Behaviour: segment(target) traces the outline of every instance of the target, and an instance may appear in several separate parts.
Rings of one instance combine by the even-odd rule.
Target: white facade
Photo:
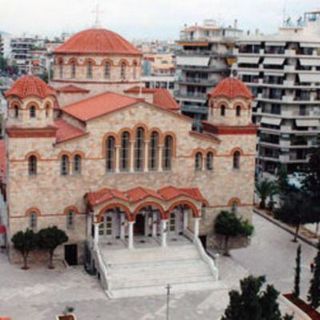
[[[275,172],[279,164],[284,164],[290,172],[299,171],[307,162],[311,147],[317,146],[317,136],[320,132],[320,12],[306,13],[304,21],[300,20],[296,26],[292,26],[288,20],[286,26],[279,28],[278,34],[266,36],[259,35],[243,38],[237,42],[237,49],[234,50],[237,60],[232,69],[237,73],[238,77],[250,87],[255,97],[253,113],[253,121],[260,124],[258,144],[258,163],[263,171]]]

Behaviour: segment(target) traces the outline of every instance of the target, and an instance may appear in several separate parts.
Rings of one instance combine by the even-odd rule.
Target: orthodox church
[[[54,76],[49,85],[31,74],[19,78],[5,94],[8,104],[5,139],[0,142],[0,156],[3,223],[6,233],[10,259],[14,262],[20,258],[9,240],[15,232],[29,228],[35,230],[54,225],[67,232],[70,241],[56,251],[55,259],[63,259],[70,265],[82,263],[97,276],[107,294],[113,298],[155,293],[169,283],[178,291],[212,287],[218,278],[218,268],[203,248],[214,245],[213,224],[220,210],[230,210],[251,221],[253,202],[256,128],[251,122],[252,93],[240,80],[233,78],[224,79],[208,96],[209,119],[203,122],[201,132],[192,130],[192,120],[180,113],[179,106],[166,89],[145,89],[140,80],[142,55],[133,45],[116,33],[103,29],[89,29],[76,34],[54,51]],[[41,259],[41,254],[35,254],[32,259]]]

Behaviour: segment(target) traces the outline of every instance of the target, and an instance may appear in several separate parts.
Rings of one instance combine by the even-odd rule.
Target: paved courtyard
[[[164,320],[166,316],[166,295],[160,296],[114,300],[109,300],[101,289],[96,279],[86,274],[81,267],[64,269],[61,265],[54,270],[48,270],[43,267],[33,267],[28,271],[23,271],[17,266],[9,264],[5,255],[0,253],[0,315],[7,315],[16,320],[51,320],[67,306],[73,306],[79,320],[92,319],[116,319],[153,320]],[[259,217],[255,215],[254,220],[256,231],[251,247],[232,252],[232,258],[221,258],[219,264],[222,279],[220,289],[213,291],[205,291],[172,295],[171,301],[170,319],[219,319],[228,302],[228,293],[229,289],[238,285],[238,280],[251,273],[257,274],[267,274],[268,280],[275,283],[276,287],[285,291],[291,290],[296,245],[289,241],[292,236]],[[309,279],[310,274],[308,266],[315,253],[315,249],[303,244],[303,281],[305,289]]]

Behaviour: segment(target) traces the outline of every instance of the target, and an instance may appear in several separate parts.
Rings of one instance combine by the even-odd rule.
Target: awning
[[[257,71],[238,71],[238,74],[241,75],[248,75],[259,76],[259,72]]]
[[[300,58],[300,62],[302,66],[320,66],[320,60],[319,58],[315,59],[306,59],[302,58],[301,60]]]
[[[319,125],[319,120],[305,119],[301,120],[296,120],[296,125],[299,127],[318,127],[320,124]]]
[[[285,59],[283,58],[265,58],[263,62],[264,65],[281,65],[283,64]]]
[[[318,42],[310,42],[306,43],[300,43],[301,48],[302,47],[311,48],[320,48],[320,43]]]
[[[280,77],[283,76],[284,71],[282,70],[278,70],[280,71],[266,71],[265,70],[264,75],[271,76],[276,76]]]
[[[285,42],[266,42],[265,45],[268,46],[283,46],[281,47],[285,46]]]
[[[210,57],[186,57],[178,56],[176,59],[176,61],[177,65],[194,66],[208,66],[209,64]]]
[[[280,126],[281,120],[281,119],[270,118],[266,117],[262,117],[261,119],[261,123],[267,124]]]
[[[238,64],[258,64],[259,62],[259,57],[238,57],[238,61],[237,59]]]
[[[320,73],[308,73],[303,74],[299,74],[300,83],[301,82],[311,83],[313,82],[320,83]]]
[[[4,225],[0,225],[0,234],[5,234],[6,232],[6,227]]]

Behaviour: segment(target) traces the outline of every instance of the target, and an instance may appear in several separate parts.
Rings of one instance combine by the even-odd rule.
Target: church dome
[[[209,96],[214,98],[223,96],[227,98],[231,99],[240,98],[238,97],[244,98],[251,99],[253,96],[251,91],[241,80],[234,78],[229,77],[219,82],[219,83],[209,94]]]
[[[51,95],[55,95],[54,89],[47,85],[44,81],[39,78],[35,76],[29,75],[25,75],[16,80],[10,89],[5,92],[5,97],[12,96],[16,96],[22,99],[31,96],[35,96],[43,99],[44,98]]]
[[[141,52],[136,48],[129,42],[119,35],[111,31],[104,29],[89,29],[80,32],[74,35],[66,41],[66,42],[55,49],[54,53],[77,54],[112,54],[135,55],[141,55]]]

